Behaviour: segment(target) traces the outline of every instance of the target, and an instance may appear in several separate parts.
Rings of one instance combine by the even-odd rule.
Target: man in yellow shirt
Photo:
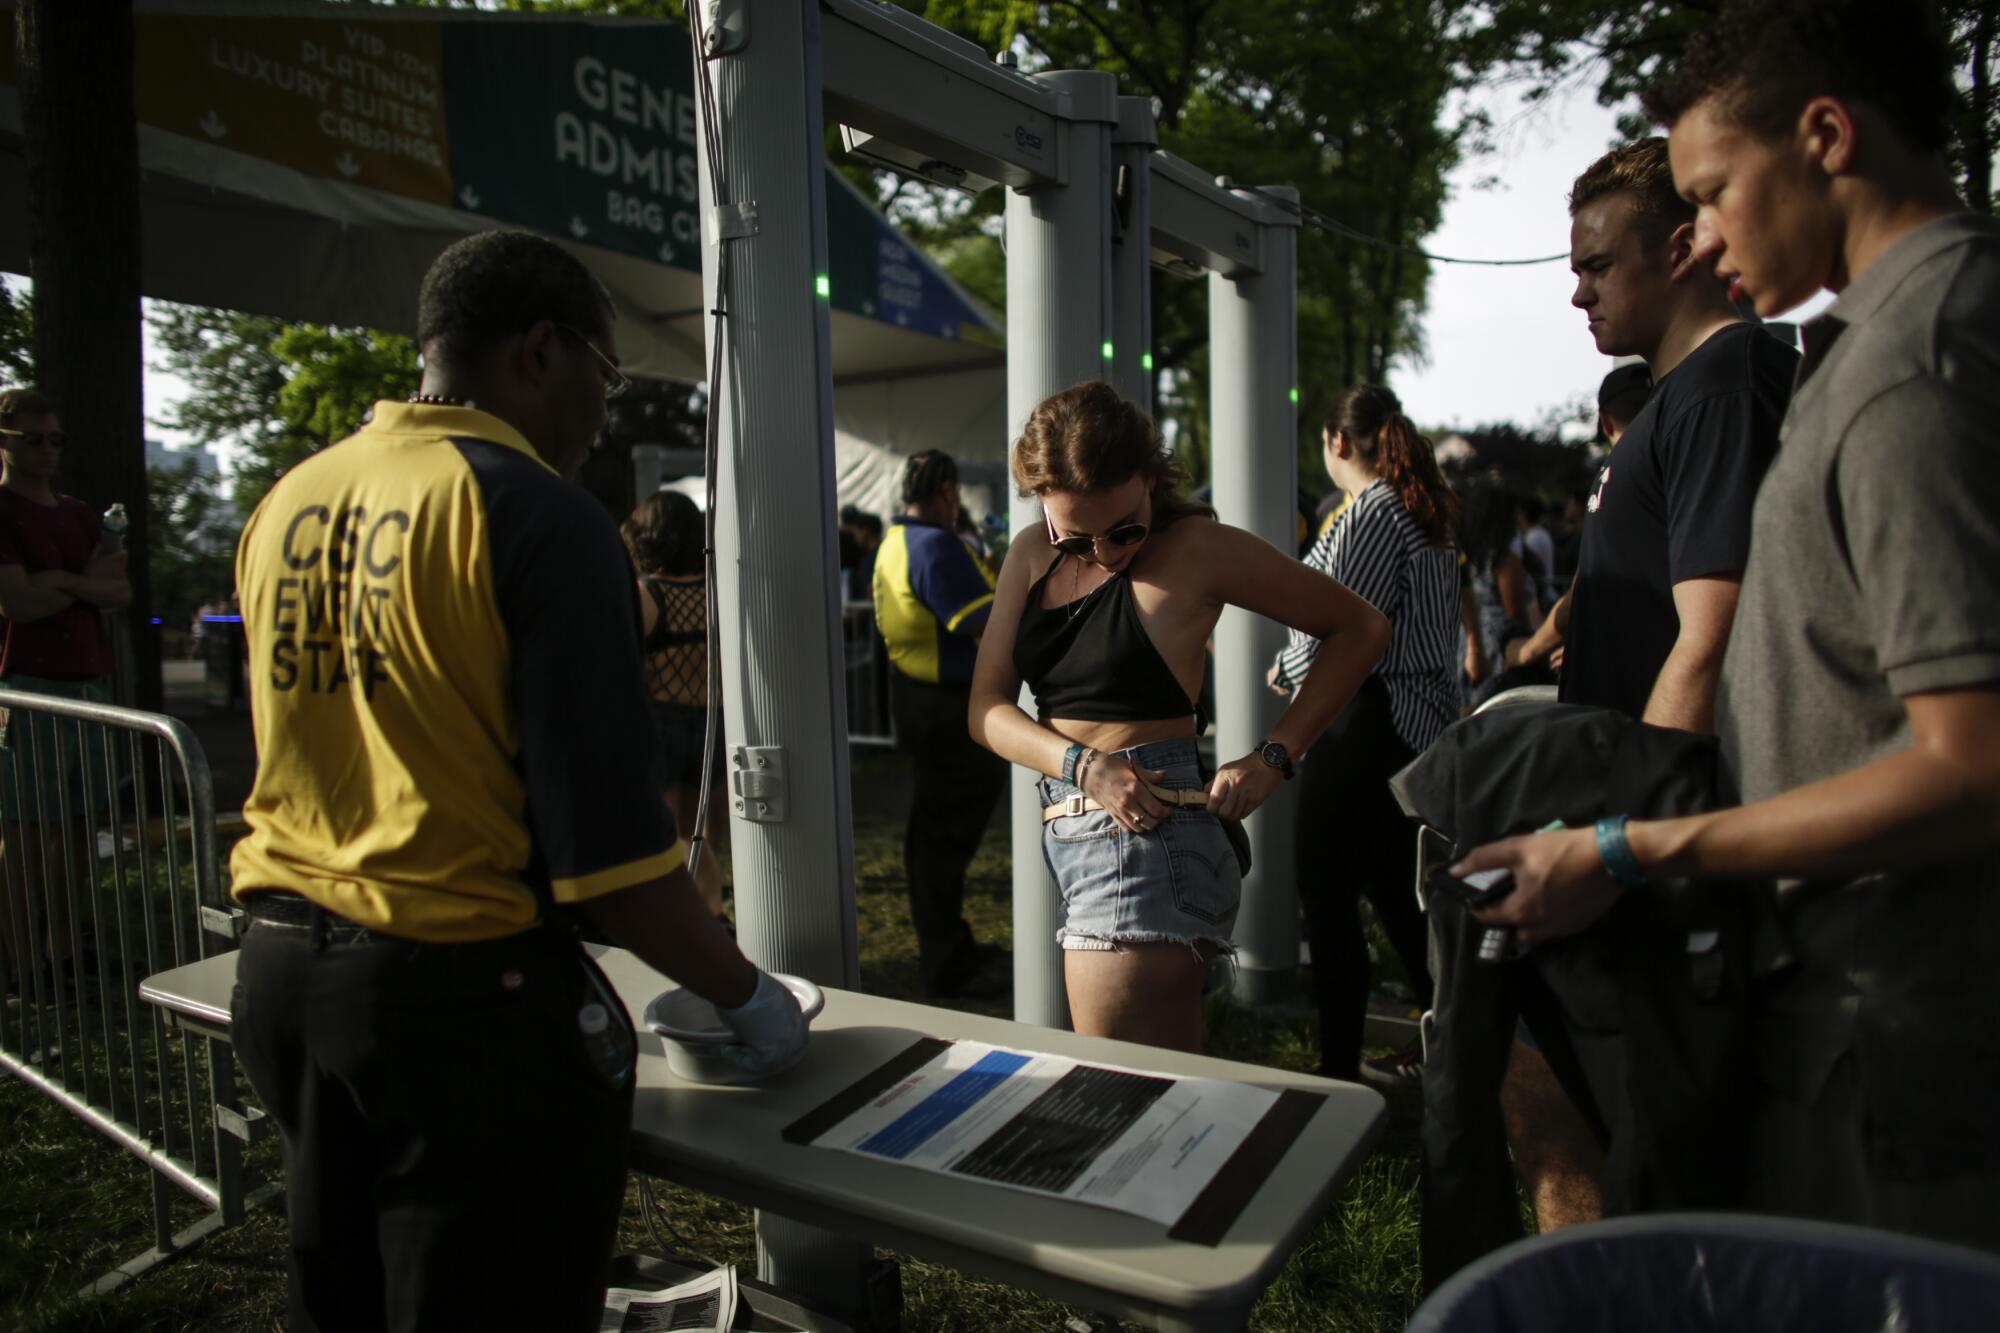
[[[902,488],[904,512],[894,520],[875,556],[873,585],[876,619],[892,660],[891,695],[899,742],[914,758],[912,801],[904,846],[906,878],[922,982],[928,995],[943,997],[996,992],[1004,986],[997,949],[977,943],[962,913],[965,875],[1005,785],[1008,766],[970,738],[967,722],[972,664],[993,600],[994,579],[956,530],[960,504],[956,464],[948,454],[930,449],[912,457],[905,466]]]
[[[529,233],[487,232],[450,246],[427,274],[419,301],[424,384],[408,403],[380,402],[362,431],[297,466],[275,486],[246,527],[237,559],[260,767],[232,864],[233,893],[250,915],[233,1006],[235,1042],[253,1086],[282,1131],[288,1192],[291,1330],[444,1327],[596,1329],[623,1186],[635,1043],[627,1015],[577,943],[573,912],[716,1005],[740,1040],[732,1058],[756,1070],[782,1067],[804,1049],[804,1020],[784,989],[749,963],[698,900],[654,770],[632,570],[608,515],[570,480],[606,419],[606,397],[620,388],[609,294],[572,255]]]

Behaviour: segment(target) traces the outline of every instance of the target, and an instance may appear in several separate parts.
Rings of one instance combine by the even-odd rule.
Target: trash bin
[[[201,619],[203,627],[202,643],[206,700],[211,712],[233,712],[246,701],[245,680],[245,641],[241,616],[237,614],[202,614]]]
[[[1415,1314],[1405,1333],[1527,1333],[1555,1329],[1578,1333],[1748,1333],[1754,1330],[1809,1330],[1820,1333],[1985,1333],[2000,1321],[2000,1258],[1966,1248],[1853,1226],[1737,1214],[1685,1213],[1626,1218],[1575,1227],[1510,1244],[1466,1266],[1440,1287]]]

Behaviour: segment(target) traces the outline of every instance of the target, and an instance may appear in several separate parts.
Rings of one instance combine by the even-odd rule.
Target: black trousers
[[[1387,691],[1379,677],[1372,675],[1300,765],[1295,865],[1310,947],[1320,1018],[1321,1075],[1350,1080],[1357,1078],[1370,982],[1367,947],[1359,915],[1359,900],[1366,895],[1402,961],[1422,1008],[1429,1008],[1432,991],[1425,924],[1414,895],[1417,826],[1400,811],[1388,788],[1388,779],[1415,756],[1393,727]]]
[[[430,945],[391,940],[344,925],[327,932],[255,920],[243,943],[233,1007],[233,1039],[251,1084],[282,1132],[290,1236],[289,1265],[291,1333],[497,1328],[596,1330],[624,1187],[632,1082],[616,1088],[587,1055],[577,1022],[587,982],[575,945],[547,929],[474,945]]]
[[[971,739],[967,724],[969,686],[920,682],[898,672],[892,675],[891,691],[900,742],[914,760],[912,800],[903,848],[912,922],[917,935],[924,983],[932,988],[971,959],[972,934],[962,915],[965,875],[1006,785],[1010,765]]]

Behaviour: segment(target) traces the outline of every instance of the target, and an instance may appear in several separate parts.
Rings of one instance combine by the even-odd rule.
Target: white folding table
[[[669,1072],[659,1038],[642,1030],[629,1158],[634,1168],[696,1189],[1095,1310],[1174,1331],[1241,1329],[1253,1304],[1373,1145],[1386,1118],[1383,1100],[1370,1089],[1269,1068],[1172,1052],[830,988],[805,1060],[781,1076],[756,1086],[722,1087],[683,1082]],[[1323,1098],[1213,1246],[1170,1239],[1166,1225],[1110,1209],[907,1167],[893,1162],[786,1141],[783,1131],[925,1037],[974,1041],[1166,1074],[1231,1080],[1279,1091],[1300,1090]],[[141,995],[190,1029],[226,1038],[236,958],[233,952],[157,975],[142,983]],[[669,983],[625,951],[591,948],[632,1014],[638,1014]]]

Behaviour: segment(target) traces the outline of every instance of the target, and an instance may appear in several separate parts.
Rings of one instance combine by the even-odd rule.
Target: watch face
[[[1281,769],[1287,767],[1289,762],[1289,756],[1286,748],[1283,744],[1276,742],[1269,742],[1261,749],[1261,756],[1268,765]]]

